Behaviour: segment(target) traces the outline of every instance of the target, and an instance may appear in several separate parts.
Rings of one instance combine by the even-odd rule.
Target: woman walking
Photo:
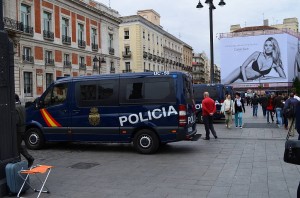
[[[235,120],[235,124],[236,128],[238,127],[242,128],[243,127],[242,116],[243,112],[245,113],[244,101],[243,100],[240,96],[240,93],[236,93],[235,96],[236,98],[234,104]]]
[[[274,113],[274,96],[272,93],[271,95],[268,99],[267,108],[266,107],[267,119],[267,123],[270,123],[269,117],[271,117],[272,123],[274,122],[274,117],[273,119]]]
[[[226,98],[221,108],[221,112],[224,113],[225,117],[225,123],[227,128],[231,128],[232,122],[232,116],[234,108],[233,105],[233,101],[231,100],[231,96],[229,93],[227,96],[226,94]]]

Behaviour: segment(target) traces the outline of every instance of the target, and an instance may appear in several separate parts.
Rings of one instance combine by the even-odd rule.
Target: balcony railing
[[[70,45],[71,43],[71,37],[64,35],[62,35],[62,43],[65,44]]]
[[[92,49],[93,51],[97,51],[98,49],[98,44],[92,43]]]
[[[113,67],[110,68],[110,73],[115,73],[115,68]]]
[[[34,59],[33,56],[30,56],[22,55],[22,59],[24,63],[34,63]]]
[[[64,68],[71,68],[72,64],[70,61],[64,61]]]
[[[164,63],[165,59],[166,58],[161,58],[161,63]]]
[[[54,33],[50,31],[44,30],[43,31],[43,37],[44,39],[54,41]]]
[[[157,62],[161,62],[161,57],[159,56],[157,56]]]
[[[35,35],[34,34],[33,27],[25,25],[22,25],[22,29],[24,34],[31,36]]]
[[[86,46],[86,42],[83,40],[78,40],[78,47],[83,48],[87,47]]]
[[[82,70],[86,70],[86,64],[84,63],[79,63],[79,69]]]
[[[157,56],[155,55],[153,55],[153,61],[156,61],[157,60]]]
[[[166,59],[166,63],[169,63],[169,59]]]
[[[143,58],[147,58],[148,54],[148,53],[144,51],[143,54]]]
[[[109,47],[109,53],[110,55],[114,55],[114,48]]]
[[[128,53],[124,52],[122,52],[123,57],[124,59],[127,58],[131,58],[131,51],[126,52]]]
[[[133,71],[130,69],[126,69],[128,70],[122,70],[123,73],[128,73]]]
[[[50,66],[54,66],[54,59],[45,58],[45,65]]]
[[[152,58],[152,54],[150,53],[148,53],[148,59],[151,60]]]
[[[9,30],[12,31],[22,31],[22,23],[13,19],[6,17],[3,18],[4,27]]]

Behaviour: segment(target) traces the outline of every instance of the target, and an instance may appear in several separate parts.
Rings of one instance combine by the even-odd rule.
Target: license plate
[[[188,130],[189,133],[193,131],[192,127],[189,127]]]

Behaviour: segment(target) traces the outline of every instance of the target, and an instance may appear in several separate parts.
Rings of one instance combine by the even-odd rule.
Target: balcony
[[[86,64],[84,63],[79,63],[79,69],[82,70],[86,70]]]
[[[83,40],[78,40],[78,47],[81,48],[85,48],[86,46],[86,42]]]
[[[54,33],[50,31],[44,30],[43,31],[43,38],[46,40],[54,41]]]
[[[165,62],[165,58],[161,58],[161,63],[164,63]]]
[[[159,56],[157,56],[157,62],[161,62],[161,57]]]
[[[179,66],[179,62],[176,62],[176,66]]]
[[[3,20],[4,25],[5,29],[6,29],[10,32],[21,32],[22,30],[22,23],[13,19],[6,17],[4,17]]]
[[[113,67],[110,68],[110,73],[115,73],[115,68]]]
[[[24,34],[29,36],[33,36],[34,34],[33,27],[25,25],[23,25],[22,28]]]
[[[94,51],[98,51],[98,44],[92,43],[92,50]]]
[[[150,53],[148,53],[148,59],[151,60],[152,58],[152,54]]]
[[[109,47],[109,53],[110,55],[114,55],[114,48]]]
[[[177,64],[175,63],[177,62],[173,61],[173,65]]]
[[[143,58],[147,58],[148,54],[148,53],[144,51],[143,54]]]
[[[63,67],[66,68],[71,68],[72,64],[70,61],[65,61],[62,63],[64,63]]]
[[[128,70],[122,70],[123,73],[129,73],[133,71],[130,69],[126,69]]]
[[[124,59],[130,59],[131,57],[131,51],[126,52],[128,53],[124,52],[122,52],[122,55]]]
[[[166,63],[169,63],[169,59],[166,59]]]
[[[29,56],[23,55],[22,56],[23,63],[28,63],[33,64],[34,62],[34,60],[33,56]]]
[[[62,43],[65,44],[70,45],[71,43],[71,37],[64,35],[62,35]]]
[[[153,61],[156,61],[157,60],[157,56],[155,55],[153,55]]]
[[[54,59],[45,58],[45,65],[48,66],[54,66]]]

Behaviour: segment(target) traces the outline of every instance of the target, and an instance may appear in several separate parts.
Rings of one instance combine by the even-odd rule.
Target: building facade
[[[59,0],[55,1],[51,0],[13,0],[9,1],[4,1],[4,17],[5,27],[15,44],[15,91],[19,94],[23,101],[30,101],[41,95],[46,88],[55,80],[60,77],[69,76],[90,75],[104,73],[109,73],[118,72],[119,68],[119,25],[121,21],[118,12],[109,8],[104,5],[91,0]]]
[[[137,12],[137,15],[121,17],[122,22],[119,30],[120,54],[122,54],[120,63],[120,67],[123,72],[132,72],[155,71],[159,71],[163,70],[170,71],[174,70],[191,71],[192,67],[191,61],[192,59],[192,48],[179,39],[164,30],[160,25],[160,15],[153,10],[142,10]]]

